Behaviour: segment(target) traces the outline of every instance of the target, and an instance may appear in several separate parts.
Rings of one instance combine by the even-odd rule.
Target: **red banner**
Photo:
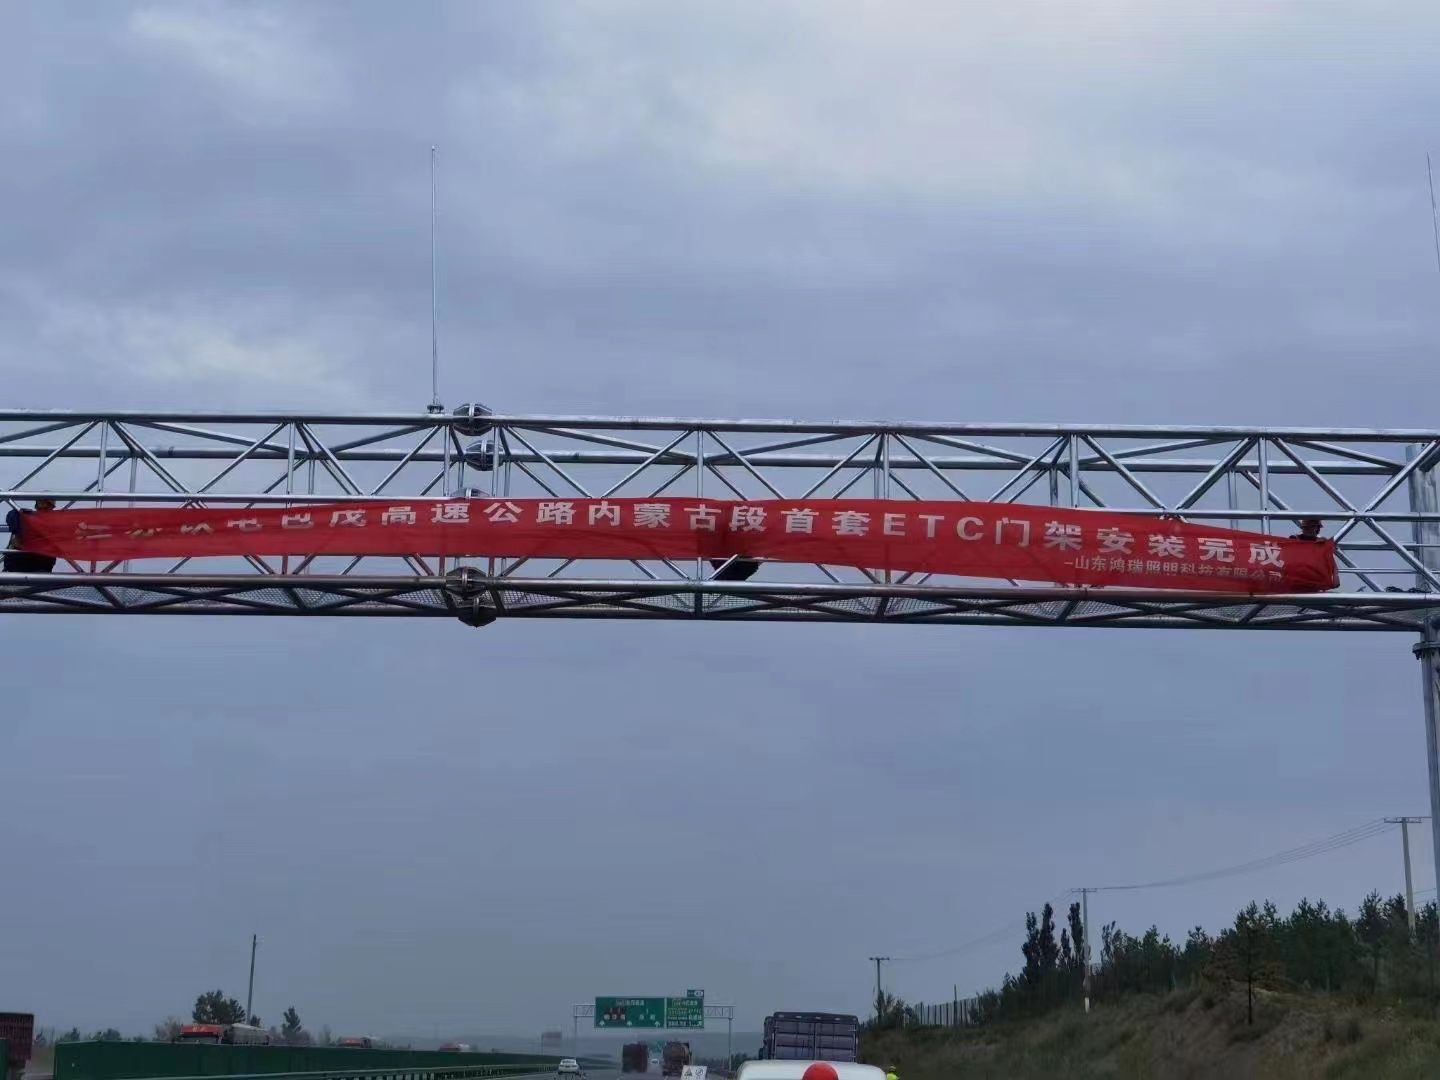
[[[23,547],[77,562],[242,555],[477,556],[583,559],[722,559],[730,556],[1047,583],[1242,592],[1319,592],[1339,584],[1331,541],[1282,538],[1162,518],[1005,503],[856,500],[769,500],[739,502],[693,498],[496,499],[329,504],[267,509],[80,509],[25,514]]]

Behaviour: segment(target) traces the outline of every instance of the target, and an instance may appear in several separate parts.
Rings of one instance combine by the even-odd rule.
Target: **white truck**
[[[870,1080],[884,1080],[885,1073],[876,1066],[852,1063],[832,1063],[808,1061],[773,1060],[744,1061],[734,1080],[822,1080]]]

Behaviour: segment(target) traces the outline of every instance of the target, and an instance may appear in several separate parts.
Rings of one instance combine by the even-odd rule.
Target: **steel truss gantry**
[[[260,505],[398,498],[694,495],[718,499],[854,497],[1012,501],[1168,515],[1263,531],[1288,531],[1300,517],[1318,517],[1337,541],[1342,583],[1335,593],[1254,597],[1169,591],[1057,588],[827,566],[771,565],[750,581],[717,581],[708,563],[468,559],[458,566],[420,550],[405,558],[233,558],[64,567],[56,575],[5,576],[3,610],[12,613],[424,616],[647,618],[1172,628],[1420,631],[1440,592],[1440,512],[1433,495],[1440,431],[829,422],[491,415],[471,405],[454,414],[336,415],[0,411],[0,496],[18,505],[43,493],[66,505]]]
[[[62,567],[52,575],[0,574],[0,613],[405,616],[449,616],[480,626],[502,618],[601,618],[1256,630],[1401,631],[1420,637],[1436,867],[1440,867],[1440,503],[1436,490],[1440,430],[868,422],[495,415],[473,404],[449,414],[353,415],[267,413],[0,411],[0,496],[15,505],[45,494],[65,505],[255,505],[454,497],[681,496],[721,499],[850,497],[1011,501],[1170,516],[1280,534],[1301,518],[1320,518],[1336,544],[1342,585],[1330,593],[1255,596],[1167,591],[1057,588],[821,565],[764,565],[752,581],[719,580],[704,562],[468,559],[456,565],[421,550],[402,558],[232,558]]]

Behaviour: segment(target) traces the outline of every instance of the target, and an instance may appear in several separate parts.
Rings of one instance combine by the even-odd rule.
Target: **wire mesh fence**
[[[978,1022],[978,998],[971,997],[932,1004],[919,1003],[913,1006],[916,1023],[921,1026],[960,1028],[976,1026]]]

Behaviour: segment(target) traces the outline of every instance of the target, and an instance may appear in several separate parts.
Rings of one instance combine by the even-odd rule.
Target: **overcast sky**
[[[1440,101],[1434,66],[1440,11],[1432,2],[1147,4],[1136,0],[414,4],[29,3],[0,12],[0,356],[8,407],[420,409],[429,400],[428,146],[440,145],[442,396],[522,411],[871,418],[1435,426],[1438,281],[1424,171]],[[262,937],[255,1008],[269,1022],[293,1003],[312,1027],[421,1034],[568,1029],[571,1004],[601,994],[706,991],[752,1025],[774,1008],[867,1008],[875,953],[920,957],[970,941],[1070,886],[1147,879],[1241,861],[1427,804],[1418,676],[1404,637],[520,622],[473,633],[446,622],[11,619],[0,623],[9,676],[0,713],[1,1007],[34,1010],[42,1023],[143,1031],[216,985],[243,997],[250,932]],[[1197,888],[1097,897],[1091,917],[1172,932],[1226,922],[1248,898],[1322,896],[1351,908],[1369,888],[1401,889],[1399,838],[1388,835],[1321,859]],[[920,1000],[974,992],[1022,964],[1018,932],[1003,944],[891,969],[892,989]],[[1433,886],[1427,834],[1415,843],[1418,885]]]

